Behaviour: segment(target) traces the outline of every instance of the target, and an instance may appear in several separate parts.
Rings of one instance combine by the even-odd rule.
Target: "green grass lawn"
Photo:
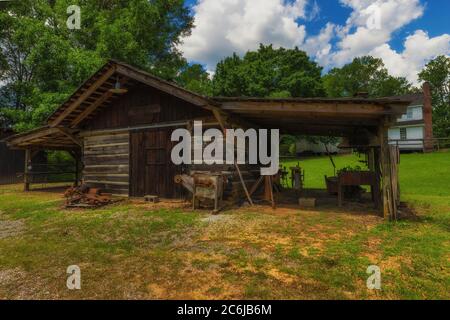
[[[290,159],[283,161],[283,165],[288,169],[299,164],[305,173],[305,188],[325,188],[325,181],[324,176],[332,177],[335,173],[331,162],[328,156],[322,156],[324,157],[319,157],[303,159]],[[358,166],[362,167],[365,165],[359,162],[359,160],[363,160],[353,153],[352,155],[338,156],[333,156],[333,159],[338,170],[347,166]]]
[[[164,208],[160,205],[125,202],[97,210],[64,210],[60,193],[36,192],[26,193],[20,191],[21,186],[0,186],[0,298],[63,299],[351,299],[450,299],[450,153],[443,153],[402,155],[400,174],[403,200],[408,201],[417,215],[416,219],[390,223],[373,214],[347,209],[333,211],[327,210],[303,211],[296,209],[281,209],[274,211],[267,207],[243,208],[212,216],[206,212],[192,212],[189,208],[175,205],[171,208]],[[306,187],[323,188],[323,176],[334,174],[328,158],[302,160],[300,164],[306,171]],[[382,291],[368,290],[366,284],[366,269],[371,265],[380,266],[382,274]],[[67,266],[76,264],[81,268],[82,288],[78,292],[66,289]],[[353,156],[336,157],[337,168],[358,164],[358,158]]]
[[[402,154],[400,168],[400,176],[402,192],[406,199],[410,199],[416,196],[418,201],[423,197],[428,197],[435,198],[443,197],[442,201],[447,201],[444,199],[450,197],[450,152],[443,152],[441,153],[419,154]],[[328,156],[323,157],[307,159],[293,159],[282,162],[287,168],[295,166],[299,163],[301,167],[305,170],[305,188],[325,188],[324,174],[330,177],[334,175],[333,167]],[[364,159],[363,155],[360,159],[357,154],[338,156],[333,157],[337,170],[349,166],[357,166],[364,168],[366,166],[359,161]]]

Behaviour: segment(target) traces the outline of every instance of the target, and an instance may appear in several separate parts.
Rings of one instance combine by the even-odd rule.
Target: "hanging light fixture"
[[[123,94],[128,92],[128,90],[124,88],[121,87],[121,83],[119,81],[119,76],[118,78],[117,76],[116,81],[114,88],[110,89],[109,91],[115,94]]]

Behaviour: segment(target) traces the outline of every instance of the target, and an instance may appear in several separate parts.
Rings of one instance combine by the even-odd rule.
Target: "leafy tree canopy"
[[[198,64],[194,64],[190,65],[187,64],[183,67],[182,67],[176,79],[177,83],[188,90],[201,94],[205,96],[212,96],[212,86],[210,77],[206,70],[202,66]]]
[[[435,136],[445,138],[450,137],[450,57],[443,56],[439,56],[428,63],[422,72],[419,73],[419,79],[422,81],[428,81],[431,86],[433,98],[433,104],[434,132]]]
[[[324,85],[326,92],[329,97],[351,97],[361,93],[366,93],[371,97],[381,97],[405,94],[412,90],[412,86],[405,78],[399,77],[394,77],[390,75],[382,60],[369,56],[356,58],[350,63],[341,68],[333,68],[328,74],[324,76]]]
[[[258,51],[248,51],[242,59],[236,54],[225,59],[218,63],[213,81],[213,94],[217,96],[240,96],[263,97],[311,97],[322,96],[324,92],[321,77],[322,68],[316,63],[310,60],[306,53],[297,48],[293,49],[283,49],[285,48],[274,49],[272,45],[267,46],[261,45]]]
[[[165,79],[177,80],[180,70],[188,65],[176,48],[182,36],[188,35],[193,25],[192,18],[182,0],[132,0],[128,1],[118,0],[99,1],[95,0],[22,0],[9,3],[6,8],[0,12],[0,80],[3,85],[0,90],[0,126],[14,125],[17,130],[25,130],[42,124],[49,114],[79,85],[102,65],[107,59],[112,58],[135,65]],[[68,30],[66,23],[68,18],[67,9],[71,5],[79,5],[81,9],[81,30]]]

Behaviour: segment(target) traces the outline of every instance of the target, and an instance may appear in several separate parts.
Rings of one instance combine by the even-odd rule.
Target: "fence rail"
[[[65,182],[73,182],[76,178],[78,174],[75,167],[49,165],[50,168],[42,169],[38,171],[33,171],[28,172],[28,175],[30,183],[42,183]],[[0,185],[4,185],[22,183],[24,182],[24,171],[13,173],[8,175],[0,176]]]
[[[56,164],[42,163],[38,164],[34,163],[29,169],[27,174],[29,183],[43,183],[66,182],[73,182],[77,179],[78,173],[75,165],[71,164]],[[21,172],[16,175],[23,178],[26,173]]]
[[[428,146],[433,149],[436,150],[446,149],[450,148],[450,138],[434,138],[430,139],[390,139],[389,142],[391,145],[395,145],[401,149],[405,149],[409,147],[411,148],[416,147],[415,149],[424,149]]]

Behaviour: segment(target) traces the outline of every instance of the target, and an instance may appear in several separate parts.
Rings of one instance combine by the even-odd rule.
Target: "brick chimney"
[[[423,84],[424,103],[423,110],[423,116],[425,125],[424,132],[424,140],[425,138],[424,151],[427,152],[433,152],[433,141],[429,139],[433,139],[433,124],[432,115],[433,111],[432,106],[432,100],[431,87],[428,81]]]

